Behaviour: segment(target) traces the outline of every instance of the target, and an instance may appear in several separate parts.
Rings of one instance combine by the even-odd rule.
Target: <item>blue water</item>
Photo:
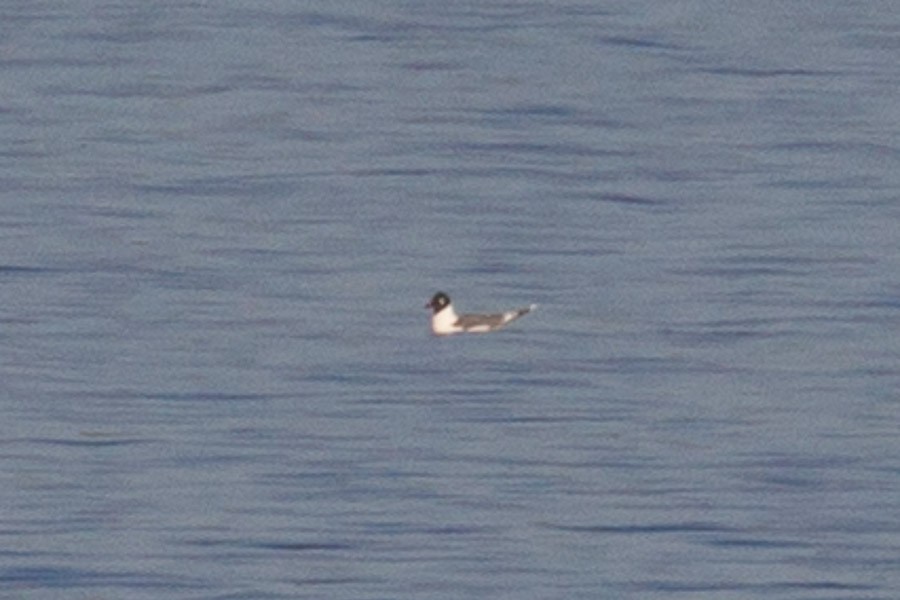
[[[586,599],[884,599],[900,598],[900,106],[900,14],[892,2],[324,2],[10,2],[0,9],[0,455],[0,597],[20,599]],[[540,303],[538,310],[496,335],[441,339],[430,336],[424,302],[440,288],[465,312]]]

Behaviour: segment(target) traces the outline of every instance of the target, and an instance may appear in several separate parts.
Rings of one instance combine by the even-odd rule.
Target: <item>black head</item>
[[[429,303],[426,304],[426,308],[432,308],[435,314],[439,312],[445,308],[450,304],[450,298],[446,293],[442,292],[437,292],[431,299]]]

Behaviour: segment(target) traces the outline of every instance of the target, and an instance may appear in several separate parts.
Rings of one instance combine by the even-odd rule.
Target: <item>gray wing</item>
[[[456,324],[466,330],[477,327],[486,327],[493,329],[498,327],[504,324],[504,314],[498,314],[482,315],[476,314],[460,315]]]
[[[497,329],[522,316],[528,313],[537,306],[532,304],[531,306],[510,311],[504,313],[483,315],[479,314],[461,315],[455,323],[466,331],[473,329],[492,330]]]

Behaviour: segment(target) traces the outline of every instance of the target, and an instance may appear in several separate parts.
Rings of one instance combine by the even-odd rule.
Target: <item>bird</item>
[[[431,322],[432,331],[435,335],[442,336],[460,333],[480,333],[491,332],[503,327],[512,321],[536,309],[536,304],[495,314],[471,314],[457,315],[449,296],[445,293],[438,291],[425,306],[433,311]]]

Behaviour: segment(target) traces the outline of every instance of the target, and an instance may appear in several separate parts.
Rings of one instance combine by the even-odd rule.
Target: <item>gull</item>
[[[512,321],[534,310],[538,306],[534,303],[528,307],[520,308],[494,314],[471,314],[457,315],[449,296],[443,292],[437,292],[426,305],[426,308],[431,308],[433,312],[431,323],[433,333],[440,336],[458,333],[481,333],[494,331],[503,327]]]

